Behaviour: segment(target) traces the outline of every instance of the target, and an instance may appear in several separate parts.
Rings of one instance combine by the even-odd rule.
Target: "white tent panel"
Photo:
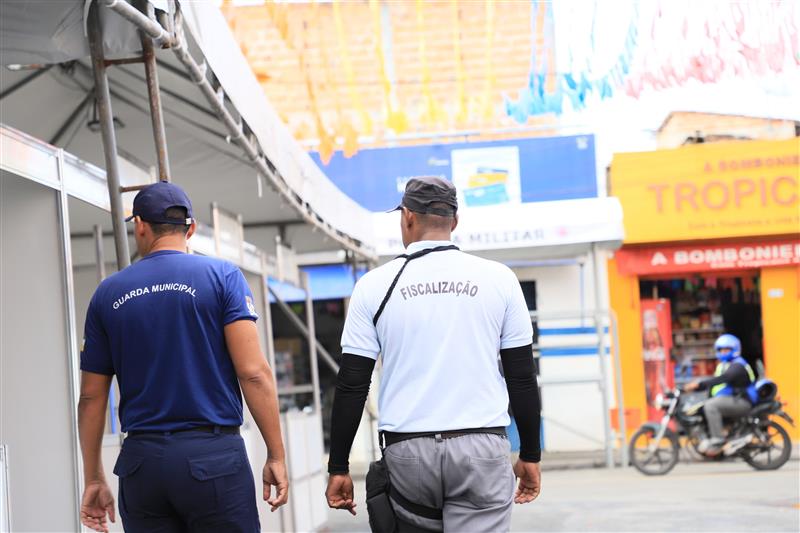
[[[89,47],[85,35],[84,17],[89,1],[39,0],[32,2],[25,0],[4,0],[2,17],[0,17],[0,34],[2,34],[3,64],[47,64],[68,61],[89,56]],[[138,31],[127,21],[112,11],[102,10],[101,15],[102,24],[107,30],[104,34],[104,46],[107,59],[129,57],[141,49],[141,43]]]
[[[0,368],[0,440],[9,450],[9,488],[12,531],[73,531],[77,529],[78,487],[77,481],[76,428],[74,424],[74,396],[69,377],[73,372],[71,361],[74,349],[72,332],[68,328],[69,301],[65,285],[65,260],[59,192],[3,170],[0,174],[0,255],[3,259],[0,275]]]

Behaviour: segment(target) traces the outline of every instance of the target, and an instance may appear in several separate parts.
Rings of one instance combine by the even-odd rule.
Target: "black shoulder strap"
[[[435,252],[451,250],[458,250],[459,248],[454,245],[446,245],[425,249],[409,254],[404,254],[396,257],[396,259],[400,258],[404,258],[405,260],[389,287],[378,309],[373,318],[373,325],[377,325],[378,320],[382,314],[386,305],[387,304],[402,273],[410,261],[429,254]]]

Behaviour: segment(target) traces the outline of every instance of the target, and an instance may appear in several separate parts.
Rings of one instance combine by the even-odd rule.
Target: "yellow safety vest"
[[[723,374],[733,362],[737,362],[735,360],[728,362],[721,362],[717,365],[714,376],[717,377]],[[716,396],[726,388],[730,385],[723,383],[715,386],[711,389],[710,393],[712,397]],[[744,366],[749,376],[751,383],[756,381],[755,374],[750,365],[745,362]]]

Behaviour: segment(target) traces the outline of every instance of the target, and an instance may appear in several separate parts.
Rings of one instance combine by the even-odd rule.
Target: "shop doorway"
[[[729,332],[739,338],[742,344],[742,355],[758,374],[763,374],[763,333],[759,271],[725,275],[714,273],[666,279],[641,279],[640,286],[643,309],[647,300],[669,301],[669,332],[661,332],[669,337],[664,344],[669,350],[669,360],[666,365],[672,372],[670,377],[678,385],[697,379],[713,375],[716,365],[716,359],[713,348],[714,342],[719,335]],[[645,337],[643,345],[647,352],[648,344]]]

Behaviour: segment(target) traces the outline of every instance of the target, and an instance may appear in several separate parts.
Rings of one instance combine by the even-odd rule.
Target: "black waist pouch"
[[[383,459],[371,462],[366,478],[366,501],[370,527],[373,533],[394,533],[397,529],[397,522],[394,510],[389,499],[390,484],[388,471],[385,463]]]

